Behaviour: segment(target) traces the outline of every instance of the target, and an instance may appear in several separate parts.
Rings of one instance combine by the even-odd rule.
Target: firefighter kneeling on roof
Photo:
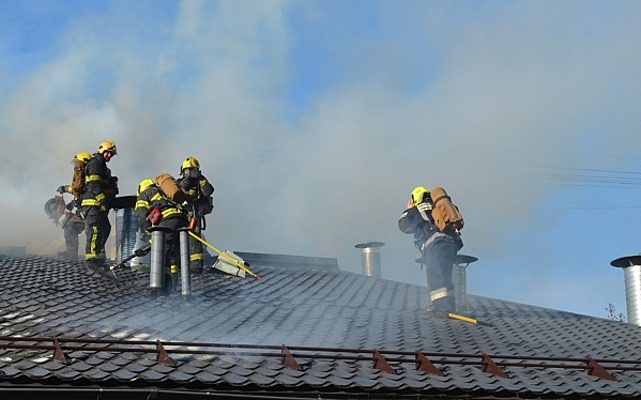
[[[178,187],[174,178],[167,174],[160,174],[155,181],[147,179],[140,182],[137,193],[137,199],[135,209],[140,224],[145,230],[150,231],[161,229],[165,231],[165,257],[164,286],[160,294],[167,295],[178,283],[178,265],[179,251],[178,230],[187,226],[187,218],[179,206],[185,200],[185,194]],[[170,190],[165,188],[167,183],[174,188]]]
[[[85,184],[85,167],[91,158],[91,154],[84,152],[80,152],[75,155],[71,162],[74,167],[74,171],[71,184],[59,186],[57,191],[61,196],[66,193],[73,195],[73,200],[66,205],[64,213],[58,221],[63,229],[66,248],[65,252],[59,252],[58,255],[68,260],[74,261],[78,261],[79,239],[78,237],[85,228],[85,223],[80,214],[79,206],[80,204],[79,196]],[[75,208],[75,212],[71,212]]]
[[[457,252],[463,245],[459,231],[463,225],[463,221],[458,211],[442,188],[434,188],[431,192],[423,187],[416,187],[412,192],[408,207],[402,214],[398,222],[399,229],[405,233],[414,235],[414,241],[417,248],[421,253],[422,263],[426,265],[426,272],[430,297],[432,304],[428,310],[438,313],[454,312],[456,307],[452,277],[452,272]]]

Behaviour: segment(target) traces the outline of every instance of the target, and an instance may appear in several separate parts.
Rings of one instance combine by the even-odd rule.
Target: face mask
[[[195,179],[199,178],[200,174],[200,171],[196,169],[190,169],[192,168],[185,170],[185,177],[188,178]]]

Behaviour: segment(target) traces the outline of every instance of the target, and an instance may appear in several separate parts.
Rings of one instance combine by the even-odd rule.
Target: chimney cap
[[[384,243],[382,242],[364,242],[366,243],[362,243],[355,245],[355,248],[376,248],[384,246]]]
[[[455,262],[456,265],[466,264],[470,264],[476,261],[478,261],[478,258],[473,256],[467,255],[458,254],[456,257]],[[424,263],[424,261],[422,257],[415,259],[416,264],[417,263]]]
[[[610,262],[612,263],[610,263],[613,267],[624,268],[625,268],[637,265],[641,265],[641,255],[631,255],[633,256],[629,256],[621,257]]]
[[[467,255],[458,254],[455,260],[455,264],[469,264],[479,260],[478,259],[478,258],[473,256]]]

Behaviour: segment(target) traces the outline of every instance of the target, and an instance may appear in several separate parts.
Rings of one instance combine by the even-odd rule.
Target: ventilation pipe
[[[361,249],[361,253],[363,274],[369,276],[377,278],[381,278],[381,267],[380,248],[385,244],[382,242],[368,242],[355,245],[355,247]]]
[[[181,294],[185,297],[189,297],[191,294],[191,282],[189,266],[190,264],[189,241],[188,228],[183,228],[179,230],[180,261],[181,263]]]
[[[627,319],[629,323],[639,326],[641,326],[641,255],[635,255],[618,258],[612,261],[610,264],[615,267],[622,268],[624,272],[624,278],[626,299],[627,311]]]
[[[136,233],[139,227],[137,216],[135,212],[136,196],[121,196],[110,199],[109,203],[110,207],[115,210],[115,216],[111,217],[115,225],[115,230],[111,231],[110,236],[113,240],[114,246],[107,249],[110,254],[107,255],[118,262],[134,253],[136,242]],[[113,236],[115,232],[115,239]]]
[[[467,308],[467,267],[472,263],[478,260],[478,258],[467,255],[457,255],[456,258],[452,273],[452,278],[455,289],[455,299],[457,311],[461,311]]]
[[[151,232],[151,251],[150,274],[150,287],[156,293],[164,288],[165,262],[165,238],[166,230],[163,228],[155,227],[149,230],[153,231]]]
[[[133,253],[135,249],[136,239],[136,233],[139,226],[136,213],[135,213],[133,208],[122,208],[116,210],[115,222],[116,226],[116,260],[119,262]]]

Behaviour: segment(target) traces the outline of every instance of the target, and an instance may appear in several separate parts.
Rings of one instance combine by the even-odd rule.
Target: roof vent
[[[381,267],[380,248],[385,244],[382,242],[367,242],[365,243],[358,244],[354,246],[361,249],[361,253],[363,274],[369,276],[377,278],[381,278]]]
[[[641,327],[641,255],[634,255],[619,258],[612,261],[610,264],[615,267],[622,268],[624,272],[625,291],[626,295],[627,315],[628,322]]]
[[[467,307],[467,267],[472,263],[478,260],[478,258],[467,255],[457,255],[456,258],[452,273],[452,278],[455,289],[455,302],[457,311],[464,311]]]

